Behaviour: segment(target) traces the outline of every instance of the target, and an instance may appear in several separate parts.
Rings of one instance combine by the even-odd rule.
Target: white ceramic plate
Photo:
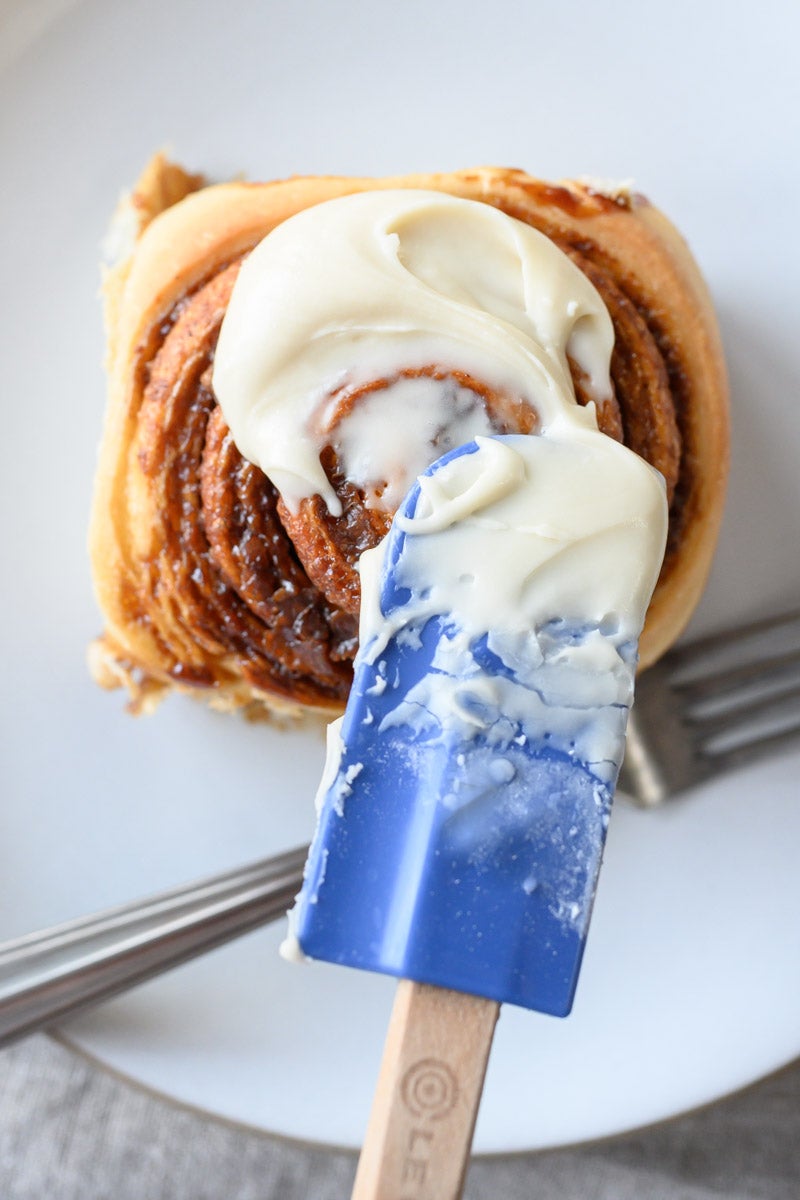
[[[794,4],[767,3],[755,24],[739,6],[676,1],[652,16],[638,2],[523,6],[507,0],[469,8],[462,0],[348,3],[67,2],[0,4],[0,207],[3,549],[2,805],[0,809],[0,934],[7,936],[249,860],[308,838],[322,747],[314,738],[255,728],[175,700],[149,720],[126,717],[120,697],[95,691],[84,668],[84,645],[99,629],[84,549],[94,456],[103,407],[102,338],[97,289],[98,246],[114,201],[154,149],[166,143],[188,164],[222,178],[241,171],[264,179],[299,172],[383,173],[495,162],[524,166],[546,177],[584,173],[636,179],[683,227],[707,274],[721,314],[733,379],[734,447],[732,493],[717,566],[694,631],[786,605],[798,594],[797,545],[800,359],[796,327],[800,251],[790,209],[798,190],[796,44],[800,29]],[[796,919],[796,847],[800,842],[797,754],[723,782],[653,815],[617,807],[576,1009],[567,1022],[505,1010],[494,1048],[476,1142],[481,1152],[549,1146],[614,1133],[713,1099],[785,1063],[800,1052],[800,925]],[[323,967],[293,968],[276,957],[279,929],[251,936],[70,1025],[72,1041],[134,1079],[213,1113],[316,1142],[358,1145],[367,1114],[392,992],[390,981]]]

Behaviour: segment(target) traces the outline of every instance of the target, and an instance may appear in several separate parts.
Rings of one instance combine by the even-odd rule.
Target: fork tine
[[[673,687],[681,692],[687,704],[696,704],[729,696],[750,686],[779,683],[796,673],[800,663],[800,648],[724,669],[694,680],[673,681]]]
[[[728,732],[732,733],[751,724],[754,718],[780,718],[786,715],[788,705],[800,698],[800,681],[791,686],[755,699],[749,699],[744,703],[707,715],[692,713],[687,715],[687,719],[705,745],[714,737]]]
[[[713,774],[737,767],[746,765],[796,744],[800,735],[800,717],[796,723],[778,732],[762,737],[756,737],[751,740],[718,752],[704,752],[704,758],[714,766]]]
[[[771,617],[764,618],[697,639],[686,645],[673,648],[668,656],[674,668],[683,668],[691,665],[708,655],[767,633],[788,629],[794,624],[800,622],[800,608]]]

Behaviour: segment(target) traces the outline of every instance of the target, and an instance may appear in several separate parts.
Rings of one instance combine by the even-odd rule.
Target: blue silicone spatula
[[[419,482],[408,495],[388,536],[380,574],[381,630],[359,651],[352,690],[322,786],[319,822],[294,916],[294,932],[306,956],[401,978],[354,1196],[445,1199],[460,1196],[499,1004],[508,1003],[563,1017],[572,1007],[624,737],[626,706],[603,714],[601,754],[586,762],[569,732],[599,719],[577,696],[574,709],[564,697],[564,652],[609,633],[556,620],[509,648],[489,630],[467,637],[458,609],[438,612],[425,601],[433,589],[407,570],[422,494]],[[633,681],[636,646],[615,647],[617,669]],[[460,455],[477,452],[472,442],[430,467],[429,479]],[[460,585],[469,588],[470,562],[460,564]],[[548,703],[549,679],[558,698]]]

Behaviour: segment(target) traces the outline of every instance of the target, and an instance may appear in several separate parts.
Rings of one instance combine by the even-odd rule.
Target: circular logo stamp
[[[403,1078],[401,1085],[401,1096],[406,1107],[412,1115],[419,1118],[424,1117],[434,1120],[442,1119],[454,1108],[458,1098],[458,1085],[456,1077],[448,1065],[440,1060],[430,1058],[421,1060],[409,1068]]]

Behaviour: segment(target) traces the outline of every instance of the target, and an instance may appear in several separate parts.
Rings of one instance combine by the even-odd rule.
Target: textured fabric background
[[[0,1200],[347,1200],[355,1168],[354,1156],[310,1149],[239,1129],[182,1109],[120,1081],[42,1035],[0,1053]],[[650,1130],[575,1149],[476,1161],[469,1172],[465,1200],[676,1200],[797,1200],[800,1195],[800,1062],[742,1094]]]

